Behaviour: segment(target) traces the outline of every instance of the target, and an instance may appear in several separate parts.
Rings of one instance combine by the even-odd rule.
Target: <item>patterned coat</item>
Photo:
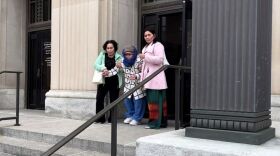
[[[134,87],[139,84],[141,77],[141,70],[143,61],[138,57],[137,58],[135,62],[131,67],[126,67],[122,62],[122,68],[124,73],[125,79],[124,89],[124,93],[128,92],[128,91]],[[133,96],[135,100],[142,98],[145,96],[145,92],[142,87],[140,88],[134,92],[133,91]],[[109,71],[109,76],[116,75],[114,74],[118,73],[119,68],[115,67]],[[132,75],[136,75],[136,79],[135,80],[131,80],[128,78]],[[128,98],[131,98],[131,95],[129,95]]]

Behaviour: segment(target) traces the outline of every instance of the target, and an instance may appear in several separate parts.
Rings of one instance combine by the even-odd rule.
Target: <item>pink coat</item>
[[[142,81],[144,79],[160,68],[163,65],[165,52],[164,50],[164,46],[159,42],[155,42],[157,43],[151,44],[143,48],[142,53],[145,54],[145,57],[143,61],[141,77]],[[156,90],[167,89],[167,85],[166,78],[164,71],[163,71],[156,76],[144,85],[144,88],[147,89],[154,89]]]

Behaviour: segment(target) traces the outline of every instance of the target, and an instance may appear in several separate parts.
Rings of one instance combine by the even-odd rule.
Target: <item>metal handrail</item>
[[[0,118],[0,121],[5,120],[7,120],[16,119],[16,123],[15,126],[20,126],[19,121],[19,94],[20,78],[20,74],[23,72],[17,71],[2,71],[1,70],[0,75],[4,73],[16,73],[17,80],[15,81],[17,82],[16,85],[16,117],[8,117]]]
[[[72,132],[57,143],[41,155],[44,156],[49,156],[56,152],[59,149],[79,134],[93,123],[107,112],[111,110],[111,116],[112,114],[111,121],[111,134],[112,132],[111,139],[111,154],[112,156],[116,156],[117,138],[117,120],[116,118],[117,114],[116,105],[134,92],[145,84],[161,72],[167,69],[168,68],[179,69],[177,70],[180,76],[180,70],[189,70],[192,68],[188,67],[172,65],[163,65],[163,66],[142,81],[136,86],[121,96],[113,102],[111,103],[98,113],[83,124]],[[179,110],[179,100],[175,100],[175,109],[177,111],[175,118],[175,120],[179,119],[178,110]],[[175,126],[175,130],[179,129],[179,122],[175,121]],[[176,88],[177,92],[181,89]]]

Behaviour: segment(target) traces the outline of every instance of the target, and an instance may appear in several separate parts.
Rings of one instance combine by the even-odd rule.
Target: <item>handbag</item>
[[[165,50],[164,52],[164,58],[163,65],[170,65],[170,64],[167,59],[166,57]],[[153,54],[154,52],[155,44],[153,47]]]
[[[164,53],[164,60],[163,65],[170,65],[166,57],[165,52]]]
[[[102,72],[98,71],[99,70],[94,70],[94,72],[92,82],[98,84],[104,84],[104,79],[102,75]]]

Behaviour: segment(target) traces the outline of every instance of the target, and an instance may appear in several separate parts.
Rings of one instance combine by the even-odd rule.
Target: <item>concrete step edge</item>
[[[0,152],[0,156],[17,156],[15,155],[14,155],[6,153]]]
[[[47,143],[50,144],[54,144],[58,142],[60,140],[66,136],[61,135],[57,135],[42,133],[35,132],[10,128],[0,127],[0,135],[15,138],[28,140]],[[105,153],[110,153],[111,149],[111,145],[110,143],[91,140],[89,140],[78,138],[74,138],[74,139],[65,145],[65,147],[77,148],[83,150],[91,151],[95,151]],[[136,150],[136,143],[131,143],[126,145],[118,144],[117,150],[118,154],[127,156],[134,155]]]
[[[31,141],[30,141],[23,139],[14,138],[5,136],[0,136],[0,152],[2,152],[14,155],[29,156],[39,156],[48,149],[53,145],[51,144],[41,142]],[[67,155],[76,156],[84,155],[103,156],[108,156],[108,154],[91,151],[87,151],[75,148],[71,148],[63,147],[54,154],[52,155],[57,156],[63,156]]]

